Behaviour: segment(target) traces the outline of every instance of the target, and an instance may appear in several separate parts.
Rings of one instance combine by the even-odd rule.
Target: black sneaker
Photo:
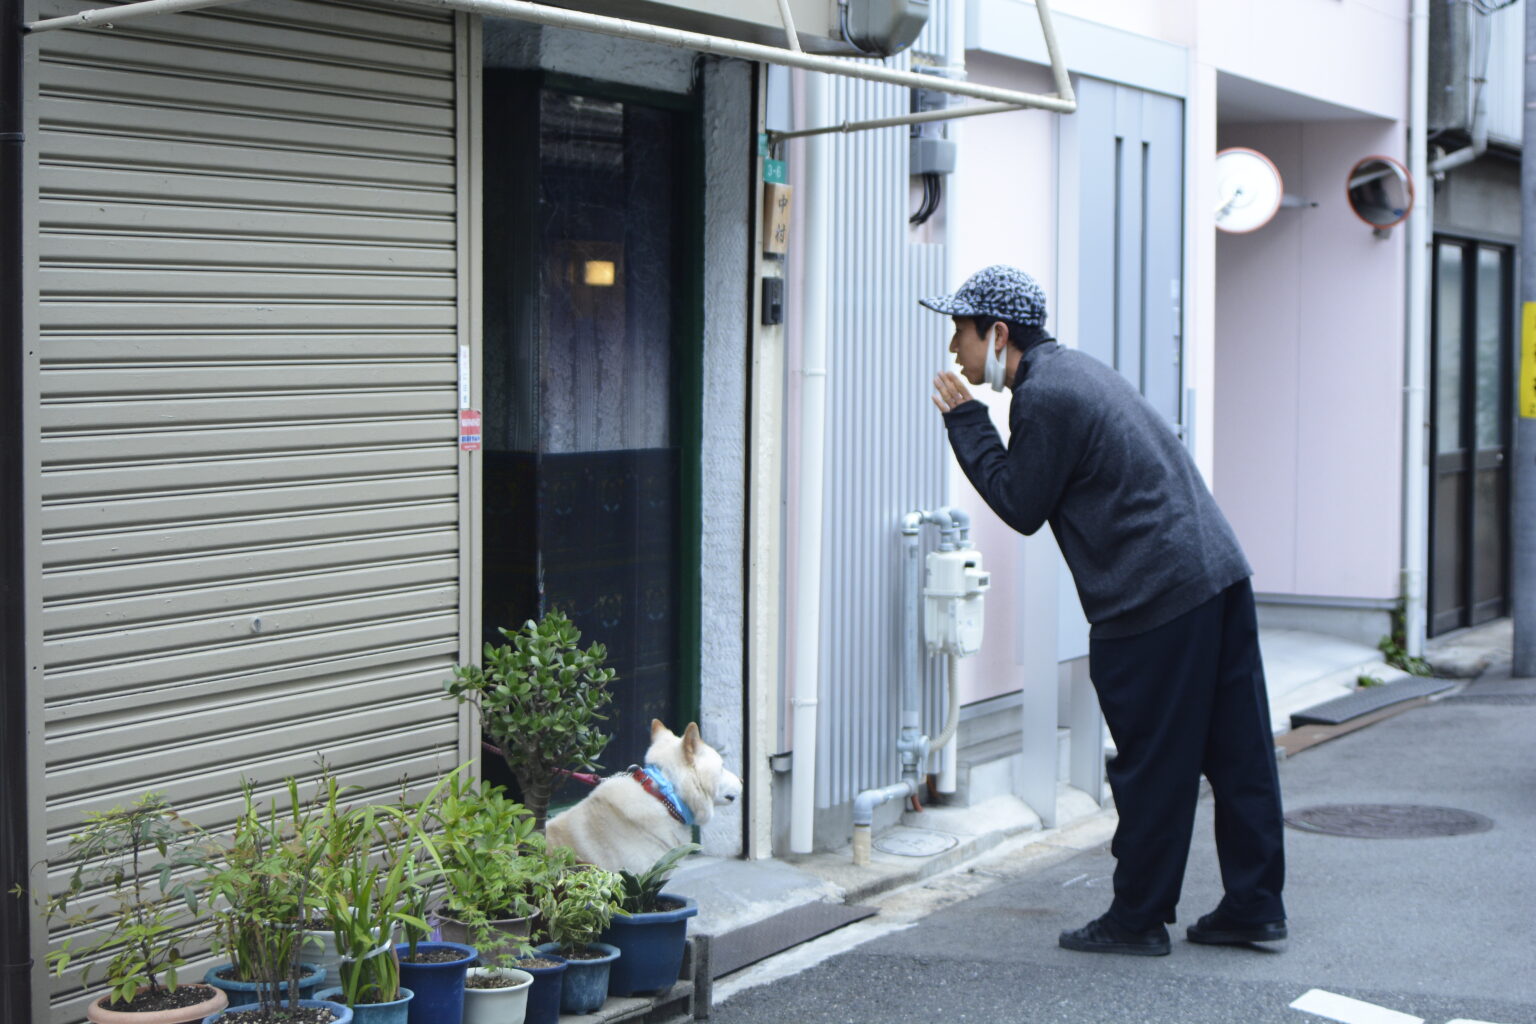
[[[1186,929],[1188,941],[1201,944],[1230,945],[1240,945],[1284,940],[1289,936],[1285,920],[1253,924],[1233,921],[1219,909],[1201,917],[1197,922]]]
[[[1144,931],[1131,930],[1116,923],[1106,914],[1079,929],[1061,932],[1058,944],[1063,948],[1076,951],[1149,956],[1167,956],[1171,950],[1169,935],[1165,926],[1161,924]]]

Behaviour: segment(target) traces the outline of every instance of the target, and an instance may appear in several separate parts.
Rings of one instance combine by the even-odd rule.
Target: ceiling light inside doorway
[[[616,269],[614,261],[600,260],[586,260],[584,266],[584,284],[596,287],[610,287],[614,285]]]

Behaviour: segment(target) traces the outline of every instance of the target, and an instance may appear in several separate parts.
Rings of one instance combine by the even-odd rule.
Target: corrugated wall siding
[[[945,440],[942,425],[928,397],[933,374],[945,365],[950,321],[917,305],[917,298],[946,291],[944,246],[909,242],[908,130],[894,127],[834,137],[832,268],[825,558],[817,804],[826,808],[850,801],[861,790],[898,781],[900,603],[899,520],[908,510],[942,504],[945,492]],[[892,116],[908,112],[908,91],[846,79],[835,83],[833,122]],[[929,669],[927,729],[938,732],[941,671]]]
[[[321,754],[348,782],[385,792],[403,775],[427,777],[459,761],[458,709],[441,698],[441,683],[461,653],[461,473],[455,426],[457,345],[469,342],[459,312],[466,260],[461,79],[467,29],[449,14],[284,0],[125,23],[114,31],[64,31],[39,38],[36,150],[39,198],[41,603],[45,741],[46,848],[55,885],[66,837],[84,814],[160,789],[204,825],[233,819],[242,774],[269,785],[289,774],[311,775]],[[74,973],[54,985],[54,1020],[80,1019],[83,1002]],[[48,0],[41,15],[73,13],[92,4]]]

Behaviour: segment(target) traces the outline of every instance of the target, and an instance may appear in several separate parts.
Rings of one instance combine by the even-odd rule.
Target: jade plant
[[[554,609],[537,622],[529,620],[519,630],[499,629],[509,644],[484,646],[483,665],[458,666],[445,684],[448,695],[477,709],[483,731],[500,750],[538,827],[543,824],[556,783],[568,771],[595,768],[609,737],[601,731],[602,711],[613,698],[607,687],[615,678],[614,669],[604,667],[606,649],[600,642],[581,649],[581,634],[565,615]]]
[[[87,982],[103,957],[109,1009],[136,1010],[135,1003],[178,988],[178,970],[187,962],[181,951],[199,907],[194,870],[205,862],[204,834],[180,816],[160,793],[149,792],[130,804],[86,815],[83,826],[68,840],[68,855],[76,864],[62,892],[38,898],[45,918],[76,928],[96,928],[84,938],[69,938],[47,954],[47,964],[60,976],[73,964],[83,962],[82,981]]]

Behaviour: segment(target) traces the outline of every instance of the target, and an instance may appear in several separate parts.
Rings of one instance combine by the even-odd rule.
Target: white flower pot
[[[466,986],[462,1024],[524,1024],[528,991],[534,980],[530,973],[518,969],[475,967],[468,971],[468,978],[488,975],[499,976],[513,982],[510,987],[491,989],[479,989]]]

